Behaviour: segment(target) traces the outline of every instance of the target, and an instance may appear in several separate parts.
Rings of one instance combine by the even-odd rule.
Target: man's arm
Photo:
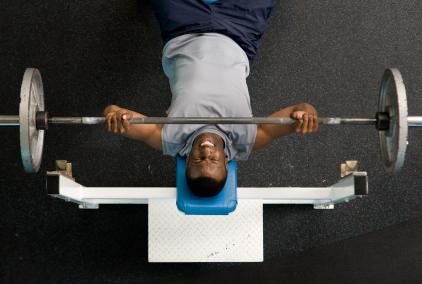
[[[289,117],[297,120],[296,124],[284,125],[266,124],[258,125],[257,130],[255,143],[253,149],[253,151],[259,150],[264,148],[273,142],[272,141],[280,137],[293,133],[300,133],[304,134],[309,133],[313,133],[317,131],[319,123],[318,122],[317,113],[315,109],[312,105],[305,103],[301,103],[303,104],[294,105],[280,110],[270,115],[270,117]]]
[[[111,105],[106,107],[104,111],[104,115],[106,118],[105,124],[108,131],[116,134],[120,134],[131,139],[138,140],[143,142],[157,150],[162,150],[162,142],[161,133],[162,125],[154,124],[130,124],[130,120],[133,118],[141,118],[145,117],[145,115],[122,108],[115,105]]]

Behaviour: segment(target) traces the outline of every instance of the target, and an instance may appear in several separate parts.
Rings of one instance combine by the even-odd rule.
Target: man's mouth
[[[202,143],[201,142],[200,147],[215,147],[215,145],[209,141],[206,141]]]

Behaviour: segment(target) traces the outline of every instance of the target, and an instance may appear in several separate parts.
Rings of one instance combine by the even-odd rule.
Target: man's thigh
[[[276,0],[257,0],[253,1],[249,0],[219,0],[214,4],[215,6],[214,10],[224,21],[228,21],[240,27],[243,27],[247,30],[253,31],[256,34],[262,34],[265,28],[267,20],[269,19],[272,10],[276,3]]]
[[[219,0],[209,5],[201,0],[149,0],[159,22],[164,43],[173,38],[187,33],[218,32],[229,36],[243,48],[250,59],[255,57],[259,41],[265,29],[267,21],[277,0]]]
[[[223,33],[230,37],[234,40],[243,48],[250,59],[255,57],[260,40],[265,30],[269,18],[273,8],[276,4],[276,0],[220,0],[215,3],[213,8],[216,20],[216,25],[219,29]]]

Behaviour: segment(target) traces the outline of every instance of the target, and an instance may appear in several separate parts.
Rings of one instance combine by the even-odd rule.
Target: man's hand
[[[307,134],[315,133],[318,129],[319,123],[316,109],[312,105],[305,103],[295,106],[290,116],[293,119],[298,120],[294,126],[297,133]]]
[[[115,105],[110,105],[105,108],[103,113],[105,117],[105,126],[109,132],[123,135],[128,138],[144,142],[148,145],[158,150],[162,149],[162,142],[161,135],[162,125],[154,124],[131,124],[131,120],[134,118],[144,118],[145,115],[127,109],[121,108]]]
[[[130,121],[133,117],[132,113],[128,110],[123,108],[121,108],[115,105],[110,105],[105,108],[104,112],[105,120],[105,124],[108,131],[112,133],[119,134],[117,133],[123,134],[128,132],[131,126]]]
[[[263,148],[272,143],[275,139],[295,132],[304,134],[309,133],[315,133],[318,129],[319,124],[317,114],[317,112],[313,106],[307,103],[301,103],[301,104],[290,106],[273,113],[270,117],[290,117],[293,119],[297,120],[295,124],[283,125],[276,125],[266,124],[258,125],[256,137],[254,146],[253,150],[258,150]]]

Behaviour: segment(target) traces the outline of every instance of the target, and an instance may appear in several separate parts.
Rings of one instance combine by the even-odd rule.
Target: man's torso
[[[251,117],[252,113],[246,79],[249,73],[249,62],[245,53],[235,42],[226,36],[214,33],[207,33],[203,34],[187,34],[173,39],[167,43],[163,50],[163,56],[162,60],[164,71],[169,80],[172,96],[171,104],[167,112],[169,117]],[[162,131],[163,153],[174,156],[178,154],[184,156],[189,153],[191,143],[196,136],[204,132],[212,132],[220,135],[226,141],[226,153],[230,159],[240,160],[247,159],[255,141],[256,131],[256,125],[185,125],[165,125]]]

